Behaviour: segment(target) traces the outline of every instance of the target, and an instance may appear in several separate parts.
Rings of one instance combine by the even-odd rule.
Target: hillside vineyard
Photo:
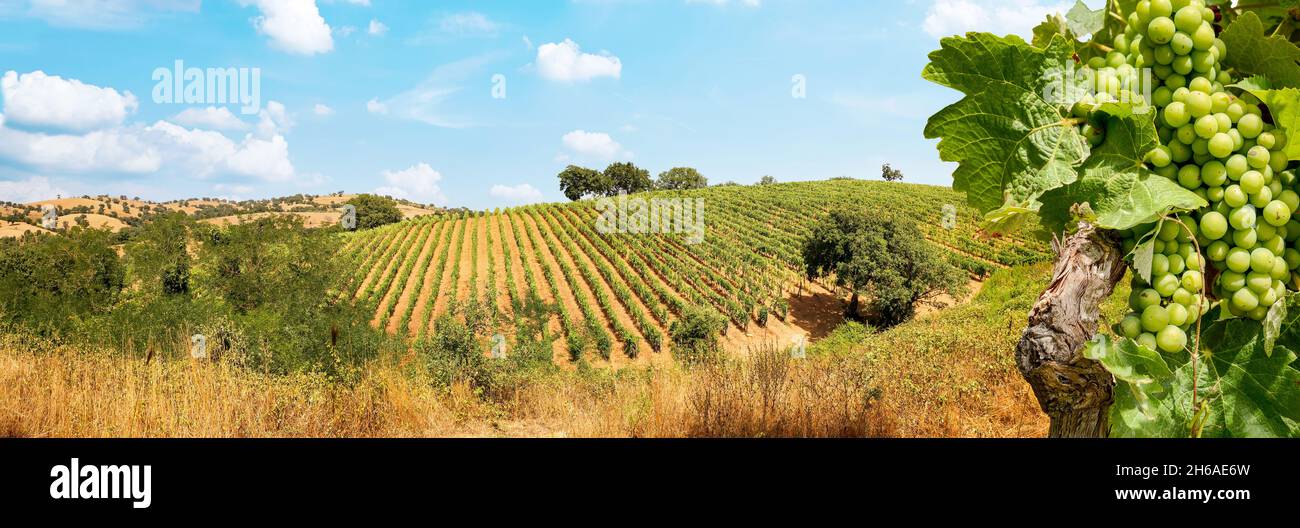
[[[789,297],[801,289],[801,245],[815,223],[832,209],[854,207],[901,216],[917,222],[931,243],[939,247],[952,263],[978,277],[1000,268],[1051,259],[1044,245],[1024,235],[995,238],[981,237],[977,223],[978,213],[966,206],[962,196],[948,188],[852,180],[750,186],[720,186],[696,191],[647,193],[630,198],[647,200],[685,198],[704,204],[702,237],[680,232],[629,233],[600,230],[598,201],[526,206],[497,212],[418,218],[349,236],[343,251],[357,262],[348,286],[354,300],[374,306],[373,325],[414,339],[429,335],[437,318],[466,303],[482,303],[508,321],[513,307],[533,296],[556,307],[551,326],[556,335],[556,358],[574,355],[574,347],[592,351],[602,358],[623,361],[646,358],[667,349],[667,332],[672,322],[690,306],[711,307],[728,319],[728,335],[742,335],[761,327],[786,326],[790,311]],[[944,208],[958,212],[955,226],[943,227]]]

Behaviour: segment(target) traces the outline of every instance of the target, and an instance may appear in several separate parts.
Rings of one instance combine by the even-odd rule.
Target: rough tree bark
[[[1052,281],[1030,312],[1028,326],[1016,348],[1016,359],[1019,370],[1032,387],[1042,409],[1051,419],[1049,437],[1107,437],[1109,432],[1108,413],[1112,402],[1113,378],[1101,365],[1082,356],[1082,346],[1096,335],[1100,313],[1100,304],[1110,296],[1126,270],[1119,243],[1110,233],[1097,230],[1091,223],[1081,222],[1078,231],[1064,240],[1056,240],[1052,245],[1058,256]]]

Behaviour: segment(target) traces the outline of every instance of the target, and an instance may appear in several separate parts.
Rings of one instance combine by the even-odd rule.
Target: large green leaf
[[[972,33],[965,37],[952,37],[941,40],[941,49],[932,53],[923,74],[924,79],[964,92],[965,98],[933,115],[925,129],[926,138],[941,138],[939,149],[941,160],[960,163],[954,174],[954,189],[967,193],[969,203],[985,213],[1007,205],[1032,206],[1043,192],[1075,181],[1077,168],[1088,155],[1088,145],[1071,121],[1063,117],[1061,110],[1078,97],[1069,89],[1056,93],[1058,100],[1048,101],[1055,83],[1062,83],[1063,72],[1072,66],[1073,46],[1064,38],[1054,38],[1044,49],[1036,48],[1017,36],[999,37],[985,33]]]
[[[1121,230],[1152,222],[1173,211],[1192,210],[1207,206],[1205,200],[1173,181],[1151,172],[1143,166],[1144,156],[1159,144],[1154,121],[1154,112],[1135,113],[1129,105],[1107,104],[1096,110],[1106,115],[1106,141],[1093,151],[1081,168],[1078,180],[1062,187],[1048,191],[1041,197],[1043,225],[1054,230],[1065,229],[1070,223],[1070,208],[1075,204],[1088,203],[1096,217],[1096,224],[1103,228]]]
[[[1262,76],[1257,76],[1243,81],[1232,86],[1248,92],[1260,99],[1263,104],[1267,106],[1275,124],[1285,132],[1288,137],[1299,137],[1300,131],[1300,89],[1292,88],[1273,89],[1270,81]],[[1300,141],[1292,141],[1287,144],[1286,152],[1290,160],[1300,160]]]
[[[1220,37],[1226,45],[1228,52],[1223,61],[1227,67],[1234,68],[1241,74],[1250,75],[1261,75],[1272,81],[1275,87],[1300,87],[1300,48],[1281,36],[1271,36],[1267,34],[1263,22],[1255,13],[1249,11],[1244,13],[1225,29]]]
[[[1210,437],[1300,437],[1300,371],[1296,367],[1300,340],[1300,295],[1293,294],[1286,301],[1286,315],[1281,316],[1275,336],[1258,322],[1241,319],[1229,319],[1208,323],[1203,334],[1203,344],[1195,370],[1189,353],[1167,356],[1173,373],[1165,375],[1158,369],[1143,371],[1165,390],[1153,390],[1150,381],[1133,382],[1131,372],[1145,363],[1123,356],[1127,362],[1114,369],[1118,382],[1112,412],[1112,436],[1133,437],[1164,437],[1196,435]],[[1193,407],[1193,386],[1195,390],[1197,408]],[[1115,362],[1102,362],[1110,370]],[[1273,341],[1271,355],[1265,348]]]
[[[1094,10],[1090,9],[1082,0],[1076,0],[1074,6],[1066,13],[1065,18],[1068,23],[1068,27],[1075,35],[1088,35],[1097,33],[1101,31],[1105,28],[1107,16],[1105,8]]]
[[[1151,402],[1166,394],[1170,387],[1163,381],[1173,378],[1173,373],[1159,353],[1146,348],[1128,339],[1113,341],[1107,334],[1098,334],[1093,340],[1085,344],[1082,354],[1085,358],[1100,362],[1117,380],[1125,384],[1134,397],[1135,407],[1139,412],[1149,415],[1154,415]]]

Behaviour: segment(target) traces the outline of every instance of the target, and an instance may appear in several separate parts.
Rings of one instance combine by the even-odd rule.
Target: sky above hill
[[[948,185],[952,169],[921,134],[927,117],[959,97],[918,76],[941,36],[973,30],[1025,34],[1049,12],[1068,9],[1068,3],[1033,0],[916,0],[896,2],[805,0],[559,0],[509,1],[280,0],[0,0],[0,200],[29,202],[59,195],[110,194],[161,200],[188,197],[260,198],[298,193],[377,192],[432,204],[480,209],[562,199],[555,175],[569,163],[600,168],[614,161],[631,161],[655,174],[676,166],[694,166],[713,182],[751,183],[768,174],[783,182],[845,176],[878,179],[884,162],[904,171],[908,181]]]

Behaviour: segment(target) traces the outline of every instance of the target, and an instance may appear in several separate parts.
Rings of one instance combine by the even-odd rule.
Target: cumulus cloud
[[[21,75],[14,71],[7,71],[0,80],[0,92],[3,96],[5,112],[10,123],[40,127],[49,127],[72,131],[88,131],[117,125],[138,108],[138,99],[129,91],[119,93],[116,89],[86,84],[78,80],[49,75],[39,70]]]
[[[387,25],[384,24],[376,19],[372,19],[369,23],[367,33],[372,36],[382,36],[387,33],[389,29]]]
[[[596,132],[589,132],[582,130],[575,130],[566,134],[562,138],[563,145],[570,151],[579,155],[602,160],[608,160],[623,157],[630,157],[630,153],[625,151],[622,146],[606,133]]]
[[[492,196],[513,204],[523,204],[540,202],[543,198],[543,194],[539,190],[527,183],[510,186],[498,184],[491,187],[489,194]]]
[[[53,185],[47,177],[39,176],[32,176],[25,180],[15,181],[0,181],[0,201],[6,201],[16,203],[28,203],[50,199],[69,194],[62,189]]]
[[[619,58],[609,53],[593,54],[582,52],[578,44],[568,38],[562,42],[544,44],[538,47],[536,61],[538,70],[542,77],[549,80],[564,82],[584,82],[601,77],[609,77],[617,79],[621,77],[622,64]]]
[[[388,113],[388,109],[387,106],[376,98],[373,98],[366,103],[367,112],[383,115]]]
[[[442,178],[441,174],[426,163],[420,163],[404,170],[398,171],[384,171],[382,175],[387,185],[374,189],[376,194],[386,195],[398,198],[407,199],[422,203],[430,203],[438,205],[445,205],[448,201],[439,184]]]
[[[254,5],[263,13],[251,21],[257,30],[271,39],[272,46],[290,53],[309,55],[330,52],[333,48],[333,41],[330,27],[321,15],[314,0],[239,0],[242,6]]]
[[[921,26],[926,33],[935,38],[941,38],[973,31],[986,31],[1001,35],[1014,34],[1029,38],[1034,27],[1043,21],[1048,14],[1067,11],[1073,2],[1032,0],[996,0],[992,1],[960,0],[934,0]],[[1094,0],[1085,3],[1100,4],[1100,0]]]
[[[210,107],[203,108],[188,108],[173,117],[171,121],[189,127],[223,130],[246,130],[249,125],[237,117],[226,107]]]
[[[285,106],[281,103],[277,101],[269,101],[265,107],[259,114],[259,121],[256,131],[258,137],[265,139],[288,132],[294,123]]]
[[[325,117],[330,116],[334,114],[334,110],[330,107],[324,104],[318,103],[313,106],[313,113],[318,116]]]

